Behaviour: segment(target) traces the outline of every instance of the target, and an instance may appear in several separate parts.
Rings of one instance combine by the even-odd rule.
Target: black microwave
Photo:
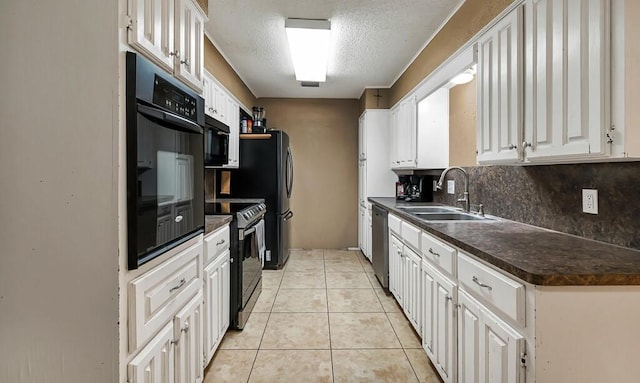
[[[230,128],[225,124],[209,116],[205,115],[204,144],[204,166],[220,166],[228,164],[229,148],[229,142]]]

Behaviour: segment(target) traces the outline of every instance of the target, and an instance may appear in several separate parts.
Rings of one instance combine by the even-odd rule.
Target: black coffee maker
[[[401,199],[407,202],[433,202],[433,194],[431,185],[432,181],[432,177],[428,176],[410,175],[401,175],[399,178],[399,182],[402,186],[403,193],[401,195],[397,195],[398,199]]]

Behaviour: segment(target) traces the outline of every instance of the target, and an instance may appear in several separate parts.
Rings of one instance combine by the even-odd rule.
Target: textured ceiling
[[[207,33],[217,47],[234,68],[256,97],[329,98],[359,98],[365,87],[390,87],[448,17],[456,10],[463,0],[247,0],[209,0],[209,21],[206,26]],[[287,17],[318,19],[329,19],[331,23],[331,43],[327,82],[321,83],[319,88],[304,88],[296,81],[288,48],[284,22]]]

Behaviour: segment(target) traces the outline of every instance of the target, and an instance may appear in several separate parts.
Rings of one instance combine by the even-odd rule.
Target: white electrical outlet
[[[455,181],[453,180],[448,180],[447,183],[447,193],[450,194],[455,194]]]
[[[598,195],[596,189],[582,189],[582,198],[583,212],[591,214],[598,214]]]

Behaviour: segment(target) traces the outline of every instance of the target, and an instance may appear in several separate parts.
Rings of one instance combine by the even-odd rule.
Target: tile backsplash
[[[472,204],[483,204],[486,213],[512,220],[592,239],[635,249],[640,249],[640,162],[627,162],[625,163],[607,163],[537,166],[487,166],[467,167],[470,179],[470,199]],[[456,179],[455,195],[446,194],[446,190],[434,192],[434,201],[456,206],[457,196],[463,192],[463,181],[459,172],[452,172],[447,175],[447,179]],[[582,189],[598,189],[598,215],[582,213]]]

